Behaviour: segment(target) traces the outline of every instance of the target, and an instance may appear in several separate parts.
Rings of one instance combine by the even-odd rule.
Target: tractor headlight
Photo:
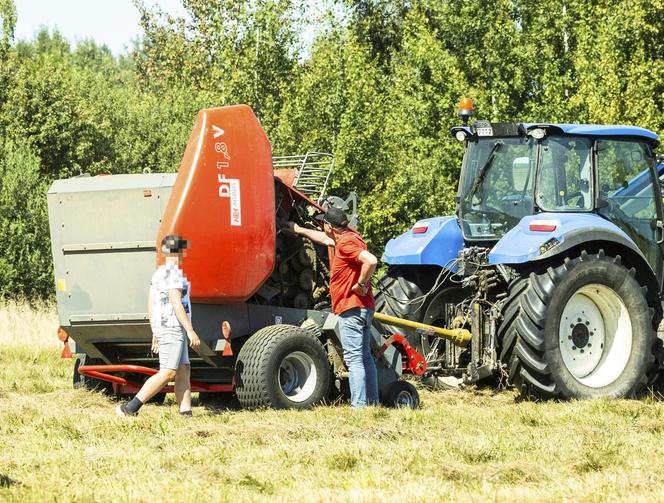
[[[460,130],[456,132],[455,136],[457,140],[461,142],[465,141],[466,137],[466,133],[464,131]]]

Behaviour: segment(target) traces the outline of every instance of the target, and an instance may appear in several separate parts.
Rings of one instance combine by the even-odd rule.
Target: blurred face
[[[186,250],[181,250],[180,252],[172,253],[165,253],[164,255],[166,259],[169,263],[177,263],[178,265],[182,265],[183,261],[183,257],[186,256]]]

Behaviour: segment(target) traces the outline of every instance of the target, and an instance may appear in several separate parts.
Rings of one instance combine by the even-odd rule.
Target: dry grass
[[[55,306],[48,304],[31,305],[25,302],[5,301],[0,301],[0,346],[23,346],[35,348],[46,348],[63,346],[57,338],[57,330],[59,325]]]
[[[511,392],[423,392],[423,407],[418,411],[375,409],[353,412],[346,406],[321,407],[311,411],[232,411],[195,406],[193,419],[179,418],[170,398],[164,406],[146,405],[138,418],[118,418],[113,415],[114,402],[104,396],[70,388],[72,360],[59,360],[59,347],[34,351],[27,347],[2,344],[0,350],[0,501],[264,501],[441,501],[655,501],[664,499],[664,404],[653,400],[552,403],[518,403]]]

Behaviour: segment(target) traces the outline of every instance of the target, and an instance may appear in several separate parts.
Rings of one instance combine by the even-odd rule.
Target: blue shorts
[[[182,327],[172,328],[161,327],[153,333],[157,339],[158,344],[159,366],[160,370],[176,370],[182,364],[190,364],[188,352],[188,338],[185,331]]]

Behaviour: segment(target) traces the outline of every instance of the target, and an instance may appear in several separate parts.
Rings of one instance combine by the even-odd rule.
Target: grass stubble
[[[0,307],[0,501],[265,501],[488,501],[660,501],[664,499],[664,403],[656,400],[547,403],[518,402],[513,391],[474,390],[432,393],[421,389],[423,407],[415,411],[378,408],[352,412],[345,404],[320,407],[310,411],[240,411],[195,406],[195,418],[187,419],[177,415],[171,395],[164,406],[147,405],[136,419],[117,418],[113,413],[114,401],[99,394],[71,388],[72,360],[59,359],[60,344],[55,338],[57,319],[51,307],[34,308],[15,303]]]

